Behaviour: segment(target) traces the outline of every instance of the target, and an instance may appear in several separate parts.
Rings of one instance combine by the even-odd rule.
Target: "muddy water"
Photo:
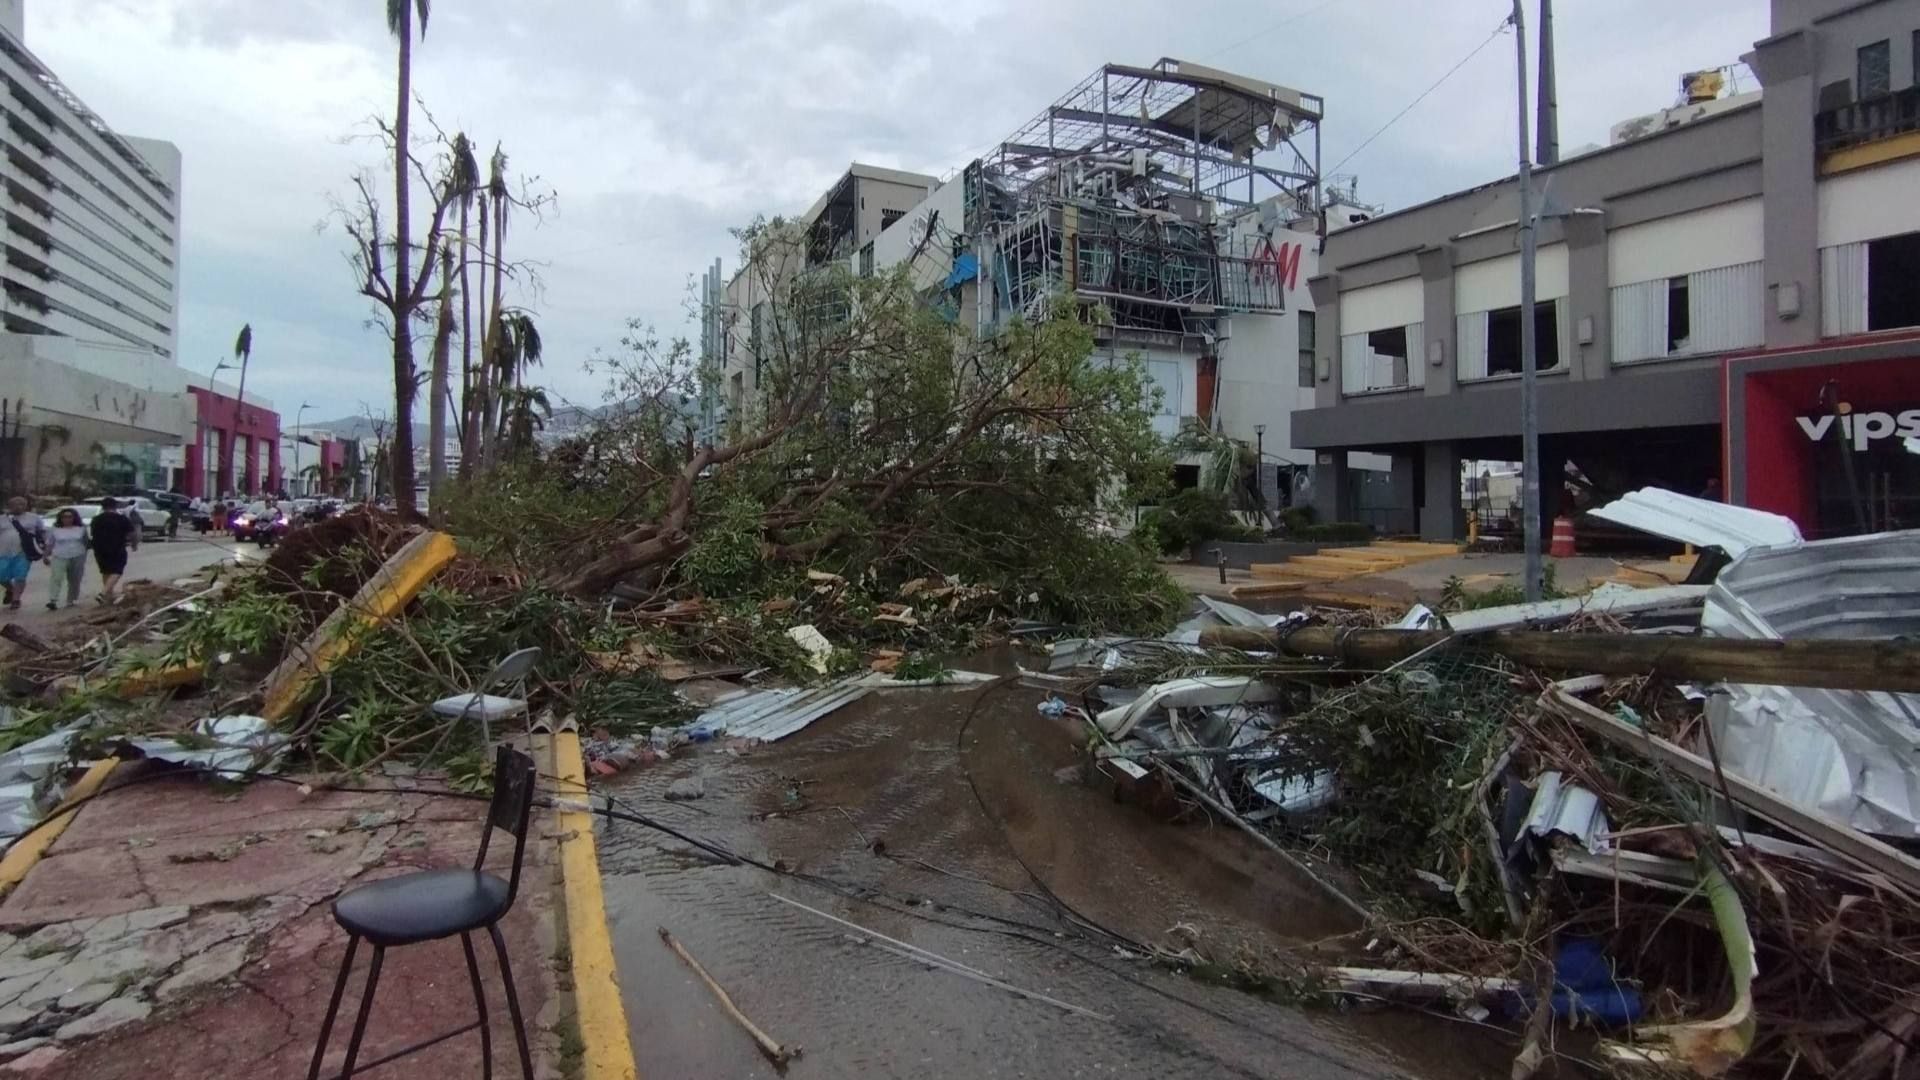
[[[1512,1049],[1456,1023],[1399,1014],[1347,1015],[1305,1011],[1147,968],[1080,927],[1033,880],[1087,921],[1133,939],[1176,947],[1193,941],[1213,956],[1257,955],[1350,928],[1341,914],[1232,829],[1161,824],[1068,775],[1080,760],[1074,732],[1035,713],[1037,693],[1009,685],[988,690],[903,690],[873,694],[779,743],[736,757],[710,749],[625,778],[609,790],[651,816],[732,850],[832,881],[839,890],[756,869],[724,865],[673,838],[631,823],[603,826],[602,853],[609,916],[640,1075],[649,1079],[776,1075],[655,932],[666,926],[730,993],[740,1008],[776,1039],[806,1048],[789,1077],[1071,1077],[1121,1075],[1280,1077],[1504,1077]],[[835,924],[772,899],[776,892],[1025,988],[1112,1018],[1095,1020],[892,955]],[[658,797],[673,779],[702,776],[706,798],[676,805]]]

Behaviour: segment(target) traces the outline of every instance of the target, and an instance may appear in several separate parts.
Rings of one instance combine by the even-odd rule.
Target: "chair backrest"
[[[494,788],[475,864],[476,871],[484,866],[493,829],[499,828],[513,835],[515,842],[509,886],[509,907],[516,896],[526,839],[535,792],[536,766],[531,756],[502,744],[497,750],[493,776]]]
[[[478,689],[482,693],[495,687],[523,681],[541,657],[543,651],[538,647],[529,647],[509,654],[498,663]]]

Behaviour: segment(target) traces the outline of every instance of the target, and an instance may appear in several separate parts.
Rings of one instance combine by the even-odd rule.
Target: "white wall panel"
[[[1418,388],[1425,386],[1425,357],[1424,322],[1415,322],[1407,327],[1406,336],[1408,352],[1407,363],[1407,385]]]
[[[1688,275],[1689,339],[1687,353],[1715,352],[1754,347],[1764,343],[1764,279],[1762,262],[1752,262],[1700,271]]]
[[[1345,291],[1339,295],[1339,330],[1342,336],[1403,326],[1423,320],[1424,288],[1422,279],[1417,276]]]
[[[1455,267],[1454,279],[1456,312],[1481,312],[1514,306],[1520,304],[1519,257],[1517,253]],[[1543,301],[1565,297],[1569,290],[1568,252],[1565,244],[1552,244],[1539,247],[1536,257],[1536,300]]]
[[[1456,339],[1457,377],[1462,380],[1485,378],[1487,374],[1487,314],[1484,310],[1458,315],[1456,319]]]
[[[1668,285],[1665,279],[1616,286],[1610,290],[1610,302],[1612,362],[1617,364],[1667,356],[1668,339],[1667,320]]]
[[[1863,241],[1821,248],[1822,299],[1822,316],[1821,331],[1824,336],[1863,333],[1867,328],[1868,306],[1868,245]]]
[[[1610,286],[1669,278],[1699,270],[1762,261],[1764,242],[1764,212],[1761,198],[1751,198],[1609,231],[1608,236],[1608,274]]]
[[[1822,249],[1880,237],[1920,231],[1920,175],[1920,159],[1910,159],[1840,174],[1820,181],[1817,188],[1817,243]]]

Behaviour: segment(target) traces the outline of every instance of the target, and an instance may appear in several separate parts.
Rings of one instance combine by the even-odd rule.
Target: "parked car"
[[[169,537],[177,536],[182,522],[204,533],[211,522],[209,516],[203,512],[195,514],[192,509],[193,498],[180,493],[155,489],[151,489],[140,493],[171,515]]]
[[[99,511],[102,499],[110,497],[115,499],[125,513],[128,507],[137,515],[140,522],[142,540],[155,540],[168,539],[177,532],[177,523],[170,512],[156,504],[153,500],[144,496],[96,496],[81,501],[76,507],[91,506],[94,514]],[[89,521],[93,513],[85,513],[82,518]]]

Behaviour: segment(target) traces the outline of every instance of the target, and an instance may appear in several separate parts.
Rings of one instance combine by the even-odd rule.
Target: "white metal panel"
[[[1454,279],[1456,311],[1479,312],[1514,306],[1520,304],[1519,255],[1515,253],[1456,267]],[[1565,244],[1552,244],[1539,247],[1536,258],[1536,299],[1541,301],[1565,297],[1569,290],[1568,252]]]
[[[1667,306],[1668,282],[1663,279],[1613,287],[1610,292],[1611,359],[1617,364],[1667,356],[1668,337]]]
[[[1717,546],[1736,557],[1753,547],[1801,543],[1802,536],[1792,519],[1761,510],[1727,505],[1716,501],[1678,494],[1661,488],[1647,486],[1590,512],[1595,516],[1673,540],[1702,547]]]
[[[1371,388],[1371,374],[1369,368],[1369,352],[1366,333],[1346,334],[1340,338],[1341,350],[1341,392],[1348,394],[1362,392]]]
[[[1868,316],[1868,245],[1863,241],[1821,248],[1822,274],[1822,315],[1821,332],[1825,337],[1866,332]]]
[[[1763,343],[1764,325],[1764,279],[1762,263],[1754,262],[1699,271],[1688,275],[1689,339],[1687,353],[1715,352],[1752,347]]]
[[[1611,230],[1608,234],[1608,278],[1611,286],[1673,277],[1703,269],[1762,261],[1764,241],[1762,200],[1756,197]]]
[[[1484,378],[1487,374],[1487,314],[1483,311],[1458,315],[1456,319],[1456,338],[1457,378],[1464,380]]]
[[[1406,338],[1408,351],[1407,364],[1407,385],[1418,388],[1425,386],[1425,355],[1424,322],[1416,322],[1409,325],[1406,330]]]
[[[1853,171],[1821,180],[1817,187],[1817,244],[1821,247],[1832,247],[1880,237],[1920,231],[1920,199],[1914,196],[1920,189],[1920,159],[1911,159]]]
[[[1416,276],[1345,291],[1340,294],[1338,302],[1339,330],[1344,335],[1404,326],[1422,320],[1424,305],[1424,282]]]

